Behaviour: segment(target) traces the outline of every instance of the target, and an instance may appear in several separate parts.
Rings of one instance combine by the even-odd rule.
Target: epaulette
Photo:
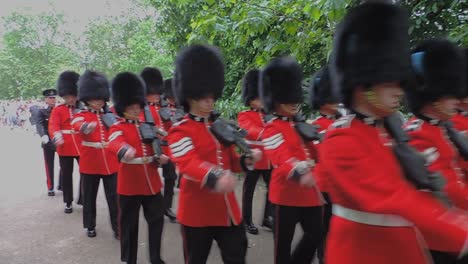
[[[419,119],[416,119],[409,121],[405,127],[404,126],[404,131],[407,132],[411,132],[416,131],[421,129],[424,122],[423,120]]]
[[[184,119],[178,122],[173,124],[172,127],[176,127],[186,122],[187,122],[188,119]]]
[[[330,125],[329,129],[345,128],[349,128],[351,125],[353,118],[354,120],[355,115],[345,115],[347,116],[343,116],[338,119],[333,123]]]

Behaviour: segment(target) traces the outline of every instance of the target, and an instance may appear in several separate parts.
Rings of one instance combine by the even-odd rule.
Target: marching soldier
[[[275,263],[311,263],[321,239],[322,229],[322,211],[323,197],[315,184],[313,169],[316,157],[314,142],[305,140],[296,129],[297,116],[301,114],[298,111],[303,99],[302,88],[302,69],[294,59],[287,57],[282,57],[273,60],[263,69],[260,78],[260,95],[266,111],[276,116],[267,123],[263,136],[264,149],[273,166],[269,197],[270,202],[275,206],[274,250],[275,254]],[[291,243],[298,223],[300,224],[304,232],[302,238],[291,253]]]
[[[164,131],[165,127],[163,125],[160,114],[162,99],[162,95],[164,92],[164,86],[162,74],[157,68],[147,67],[140,74],[146,85],[146,98],[148,106],[150,110],[156,126],[160,129]],[[169,204],[172,204],[174,184],[177,177],[174,166],[170,161],[162,166],[164,182],[164,200],[165,214],[171,222],[176,222],[176,217],[169,206]],[[167,146],[163,148],[163,152],[168,153]],[[140,118],[144,118],[143,112]]]
[[[312,78],[310,91],[311,99],[311,106],[313,110],[318,111],[320,115],[311,123],[317,127],[320,134],[324,135],[330,125],[336,121],[342,115],[338,110],[339,106],[339,102],[338,98],[332,97],[331,88],[328,65],[326,66],[318,72]],[[318,186],[326,202],[324,205],[323,217],[323,238],[318,250],[318,254],[319,263],[324,263],[324,251],[326,239],[329,228],[329,223],[331,218],[332,202],[329,197],[328,192],[328,182],[326,178],[320,178],[321,173],[317,173],[316,176]],[[316,143],[316,147],[319,152],[320,145],[318,140]]]
[[[430,171],[438,174],[446,180],[444,191],[457,208],[468,209],[468,186],[461,168],[459,150],[455,148],[456,144],[450,140],[449,130],[450,120],[456,113],[459,98],[464,94],[464,59],[460,50],[453,44],[447,40],[438,39],[423,41],[415,50],[412,55],[413,68],[417,76],[418,88],[408,93],[408,103],[415,117],[405,126],[411,139],[409,143],[424,155]],[[436,264],[443,264],[457,263],[456,257],[437,249],[442,245],[437,245],[437,240],[428,238],[429,247],[432,249],[431,253]]]
[[[143,142],[145,135],[141,132],[144,125],[141,121],[140,114],[145,105],[145,89],[143,81],[136,75],[128,72],[117,74],[112,83],[112,98],[116,112],[122,119],[117,123],[111,126],[109,133],[109,149],[117,156],[121,163],[118,171],[117,184],[117,192],[119,196],[120,215],[119,220],[120,227],[121,261],[131,264],[137,263],[138,238],[140,207],[143,207],[144,215],[148,225],[148,232],[150,261],[154,264],[160,264],[165,262],[161,259],[161,239],[164,221],[164,215],[163,198],[160,192],[162,185],[158,171],[158,166],[167,162],[169,157],[163,155],[156,157],[151,144]]]
[[[167,101],[167,105],[159,110],[159,116],[160,116],[165,130],[169,131],[172,126],[176,123],[182,120],[182,119],[185,114],[182,110],[176,107],[175,99],[173,94],[172,83],[172,79],[164,80],[164,97]],[[172,209],[173,199],[175,184],[177,177],[176,169],[174,163],[170,161],[162,166],[164,181],[164,191],[165,211],[165,215],[169,218],[171,222],[176,222],[176,216]],[[169,153],[169,149],[167,145],[167,140],[163,147],[163,153]]]
[[[449,251],[459,253],[461,257],[467,253],[467,220],[465,212],[449,210],[431,196],[416,189],[403,173],[402,161],[396,158],[392,148],[393,142],[382,123],[382,119],[394,113],[398,110],[404,92],[403,88],[412,89],[407,84],[411,77],[408,26],[408,14],[397,5],[382,3],[365,3],[350,10],[340,25],[335,35],[334,46],[330,66],[333,93],[341,98],[345,106],[351,110],[352,114],[339,119],[328,128],[324,141],[320,144],[319,161],[320,171],[325,172],[330,182],[328,191],[333,202],[332,216],[324,261],[328,264],[350,264],[431,263],[420,235],[419,229],[430,230]]]
[[[213,240],[216,240],[224,263],[235,264],[245,263],[247,240],[240,209],[234,193],[235,179],[233,172],[241,172],[240,158],[235,151],[234,146],[225,146],[211,131],[214,103],[221,96],[224,86],[224,67],[221,55],[216,48],[208,46],[194,45],[180,52],[177,57],[174,84],[174,93],[178,102],[188,114],[178,123],[171,128],[168,139],[172,159],[175,163],[182,178],[177,216],[178,221],[182,226],[182,234],[184,250],[185,263],[192,264],[201,264],[206,263]],[[254,160],[259,160],[261,153],[253,149],[253,158],[244,158],[245,165],[253,165]]]
[[[82,141],[80,148],[80,170],[82,182],[83,200],[83,225],[87,230],[88,237],[95,237],[96,233],[95,229],[96,223],[96,200],[100,182],[102,178],[109,211],[111,225],[115,238],[118,238],[117,209],[117,198],[116,194],[118,161],[115,155],[109,151],[107,142],[108,134],[108,129],[105,125],[105,119],[103,122],[103,116],[107,111],[106,103],[109,99],[110,95],[109,90],[109,83],[106,77],[99,73],[91,71],[86,71],[79,79],[78,84],[79,100],[86,105],[86,109],[81,111],[75,115],[71,125],[75,131],[79,131]]]
[[[41,138],[42,145],[44,157],[47,183],[48,192],[48,196],[55,196],[54,187],[54,172],[55,150],[55,146],[49,137],[49,132],[48,127],[49,119],[52,109],[55,107],[57,92],[55,89],[45,89],[42,93],[45,99],[45,103],[47,104],[47,108],[37,110],[37,117],[36,124],[37,132]],[[59,184],[58,189],[61,190],[61,177],[59,173]]]
[[[65,103],[54,107],[51,113],[49,121],[49,134],[56,146],[56,150],[59,156],[63,185],[63,199],[65,204],[65,208],[64,212],[68,214],[73,212],[72,206],[73,198],[73,174],[74,160],[79,161],[79,148],[81,144],[81,139],[77,132],[72,127],[71,122],[78,110],[77,107],[77,83],[79,76],[78,72],[66,71],[60,74],[57,84],[58,88],[58,94],[64,99]],[[79,195],[78,204],[82,204],[81,199],[81,176],[80,178]]]
[[[258,149],[263,152],[263,147],[262,138],[265,127],[264,114],[262,111],[263,106],[259,98],[258,89],[259,70],[255,69],[250,71],[245,75],[242,86],[242,98],[245,106],[249,106],[250,110],[243,111],[238,114],[238,122],[240,127],[247,131],[246,139],[252,149]],[[255,164],[255,169],[251,171],[247,170],[243,186],[242,207],[242,211],[247,232],[251,234],[258,234],[258,230],[252,220],[252,202],[255,189],[259,177],[262,176],[267,188],[262,225],[273,230],[273,209],[271,204],[268,199],[270,178],[271,178],[271,170],[270,163],[265,154],[262,159]]]

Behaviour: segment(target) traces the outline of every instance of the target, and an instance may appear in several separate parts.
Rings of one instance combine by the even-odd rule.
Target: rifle
[[[156,158],[157,160],[163,153],[161,147],[161,141],[158,136],[159,135],[163,136],[167,136],[167,133],[157,128],[148,105],[145,105],[144,112],[145,122],[140,124],[140,133],[142,137],[142,142],[147,144],[151,144]]]
[[[430,173],[426,166],[426,161],[424,157],[412,147],[408,144],[409,140],[409,136],[407,134],[402,128],[402,121],[397,112],[396,113],[384,118],[384,126],[395,142],[393,147],[393,151],[399,162],[406,179],[418,189],[428,189],[432,191],[433,195],[445,204],[450,204],[449,199],[443,191],[446,184],[445,179],[438,173]]]
[[[210,129],[213,134],[222,144],[226,146],[230,146],[234,144],[244,153],[246,157],[252,157],[252,151],[250,147],[245,140],[247,133],[244,129],[240,128],[236,123],[228,121],[220,117],[220,115],[216,113],[212,113],[211,117],[214,121],[211,125]]]
[[[300,135],[304,142],[309,142],[319,140],[317,141],[322,141],[323,135],[318,134],[318,127],[310,124],[306,123],[304,118],[299,114],[297,114],[294,118],[295,125],[294,126],[296,130],[296,132]]]
[[[161,118],[164,122],[170,121],[174,124],[182,120],[185,114],[183,111],[183,110],[177,108],[173,114],[172,111],[169,107],[164,107],[159,110],[159,114]]]
[[[449,138],[450,139],[457,149],[460,155],[464,160],[468,160],[468,139],[460,132],[453,127],[453,123],[450,121],[445,121],[443,124],[447,132],[447,134]]]

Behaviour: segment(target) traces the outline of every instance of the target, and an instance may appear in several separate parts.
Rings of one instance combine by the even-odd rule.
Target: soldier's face
[[[457,108],[463,111],[468,111],[468,97],[464,97],[466,98],[461,99],[457,106]]]
[[[291,117],[297,114],[299,110],[299,104],[279,104],[277,108],[278,110],[278,114],[285,116]]]
[[[176,104],[174,97],[168,97],[166,98],[168,103],[174,105]]]
[[[160,95],[158,94],[150,94],[152,95],[147,95],[146,97],[148,102],[153,103],[159,103],[160,101]]]
[[[67,95],[63,97],[65,104],[70,105],[75,105],[77,100],[77,96],[71,95]]]
[[[90,107],[94,110],[99,110],[103,108],[105,104],[105,101],[103,100],[90,100],[87,102]]]
[[[133,104],[126,107],[125,110],[124,114],[126,118],[133,119],[138,119],[139,115],[141,111],[141,106],[138,104]]]
[[[437,118],[443,120],[447,120],[451,118],[452,116],[456,114],[457,106],[459,105],[460,101],[460,100],[454,97],[445,97],[440,99],[433,103],[433,107],[434,107],[438,115]]]
[[[56,97],[54,96],[50,96],[45,98],[45,103],[49,106],[55,106],[56,102]]]
[[[374,85],[368,93],[373,94],[370,97],[374,96],[376,98],[369,98],[369,94],[368,95],[367,101],[370,106],[371,110],[380,117],[384,117],[389,115],[395,112],[399,109],[404,94],[403,90],[398,83],[381,83],[383,84]]]
[[[215,101],[213,97],[210,96],[202,98],[193,100],[192,99],[192,104],[191,109],[192,109],[201,113],[202,114],[207,114],[211,113],[214,109],[214,107]]]
[[[337,103],[328,103],[323,105],[320,110],[325,114],[333,114],[337,113],[339,107]]]
[[[255,99],[250,101],[250,107],[254,108],[255,109],[261,109],[263,108],[263,104],[261,100],[258,98]]]

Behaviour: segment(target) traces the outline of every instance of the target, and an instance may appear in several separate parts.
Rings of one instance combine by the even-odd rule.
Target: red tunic
[[[71,122],[75,114],[75,108],[62,104],[53,108],[49,121],[49,134],[50,138],[54,138],[63,137],[64,143],[56,148],[58,155],[63,156],[79,156],[80,154],[79,149],[81,145],[81,138],[78,134],[78,131],[75,131],[72,127]]]
[[[238,122],[240,127],[247,131],[246,139],[248,143],[252,149],[257,149],[264,152],[262,138],[265,127],[265,123],[263,121],[263,115],[261,112],[252,110],[247,110],[239,113],[238,116]],[[267,170],[271,169],[270,162],[266,156],[267,155],[263,155],[261,160],[256,163],[254,168],[257,170]]]
[[[269,187],[269,200],[273,203],[278,205],[304,207],[318,206],[323,205],[321,193],[317,187],[307,187],[299,184],[299,182],[289,178],[292,174],[297,163],[301,161],[314,160],[316,157],[316,150],[312,142],[306,146],[298,134],[295,130],[293,122],[276,117],[269,121],[266,126],[263,136],[263,140],[266,154],[271,161],[273,166],[272,176]]]
[[[172,161],[174,161],[178,169],[181,176],[181,187],[179,195],[179,205],[177,215],[178,221],[183,225],[194,227],[221,226],[230,226],[231,222],[235,225],[239,225],[242,219],[240,208],[237,201],[234,192],[224,193],[217,193],[205,186],[206,177],[211,169],[221,168],[235,172],[240,172],[241,170],[239,157],[235,151],[235,146],[227,147],[221,144],[209,130],[210,122],[201,118],[197,121],[186,115],[183,120],[173,126],[170,131],[168,138]]]
[[[80,133],[82,139],[82,143],[80,147],[80,172],[87,174],[110,175],[118,171],[118,162],[115,154],[111,152],[108,147],[108,130],[102,122],[101,117],[103,113],[90,110],[84,110],[76,114],[72,122],[72,126],[75,131],[81,131],[81,127],[86,123],[95,122],[97,123],[96,129],[89,134]]]
[[[467,115],[468,113],[464,112],[465,113],[459,113],[454,116],[451,121],[453,122],[455,128],[462,133],[467,136],[468,136],[468,117]],[[465,161],[464,159],[460,157],[460,159],[459,163],[462,169],[465,176],[468,175],[468,161]]]
[[[465,181],[463,172],[461,171],[459,162],[460,157],[455,147],[451,142],[446,133],[445,128],[437,124],[433,125],[426,121],[413,118],[405,125],[410,136],[410,144],[423,154],[425,157],[430,171],[434,172],[438,172],[445,178],[447,182],[445,187],[445,191],[453,203],[459,208],[468,209],[468,186]]]
[[[162,186],[160,177],[158,171],[158,165],[154,162],[143,164],[129,164],[121,161],[118,171],[117,193],[123,195],[154,195],[160,192]],[[130,146],[136,150],[135,158],[150,157],[154,155],[151,145],[142,143],[139,131],[139,123],[129,120],[124,120],[115,124],[110,128],[108,140],[109,142],[109,148],[116,156],[122,148]]]
[[[318,130],[319,132],[324,134],[328,128],[335,120],[334,118],[328,117],[321,115],[312,122],[312,124],[318,126]],[[322,192],[328,192],[328,188],[329,183],[326,177],[326,174],[320,171],[322,168],[321,166],[317,166],[315,170],[315,175],[317,180],[317,184],[319,188]],[[318,153],[320,150],[320,144],[318,141],[315,146],[316,146]]]
[[[320,148],[320,163],[328,175],[330,182],[329,194],[335,205],[367,213],[391,215],[412,222],[415,226],[384,226],[377,224],[366,224],[333,214],[327,240],[326,263],[331,264],[387,264],[402,263],[423,264],[430,263],[426,248],[417,229],[429,230],[433,236],[438,238],[441,243],[445,244],[447,251],[457,252],[462,250],[467,238],[466,230],[451,224],[442,218],[447,211],[440,203],[411,186],[402,175],[400,167],[389,145],[389,141],[379,128],[366,124],[350,115],[337,120],[328,130],[326,137]]]

